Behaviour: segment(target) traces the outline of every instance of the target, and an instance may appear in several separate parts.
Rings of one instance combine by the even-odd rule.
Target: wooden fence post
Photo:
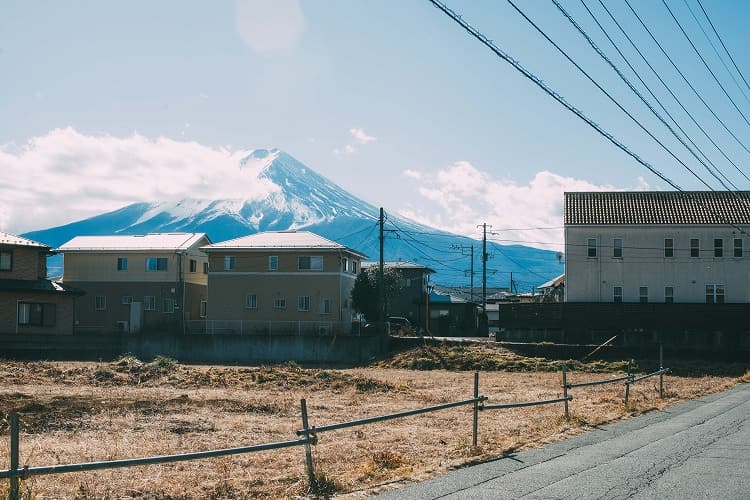
[[[629,400],[630,384],[631,380],[631,362],[632,361],[628,360],[627,369],[627,378],[625,382],[625,392],[624,401],[625,405],[627,405]]]
[[[10,434],[10,470],[13,475],[10,478],[9,500],[19,500],[19,477],[14,474],[18,472],[19,464],[19,415],[15,411],[9,414]]]
[[[566,364],[563,364],[562,369],[562,377],[563,391],[563,395],[565,399],[564,404],[564,415],[566,420],[570,419],[569,418],[568,394],[568,390],[566,370]]]
[[[659,370],[663,370],[663,343],[660,343],[659,348]],[[660,376],[659,388],[660,398],[662,398],[662,400],[664,396],[663,383],[663,378],[664,374],[660,372],[659,378]]]
[[[306,465],[310,487],[313,493],[317,493],[317,482],[315,478],[311,447],[309,442],[304,445],[305,449]],[[308,417],[306,403],[304,397],[301,401],[301,410],[303,429],[308,430]],[[311,434],[305,434],[308,439]]]
[[[473,448],[477,446],[478,422],[478,414],[479,402],[475,400],[474,404],[473,415],[473,423],[472,444]],[[475,372],[474,377],[474,397],[475,399],[479,397],[479,372]]]

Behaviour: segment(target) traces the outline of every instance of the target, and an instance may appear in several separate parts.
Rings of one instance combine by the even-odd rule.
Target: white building
[[[652,192],[579,192],[565,193],[564,221],[565,227],[565,301],[570,302],[619,302],[750,303],[750,192]]]

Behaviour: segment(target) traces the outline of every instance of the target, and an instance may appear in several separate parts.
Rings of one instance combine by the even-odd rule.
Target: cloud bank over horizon
[[[88,135],[69,128],[52,130],[21,145],[0,144],[0,171],[9,172],[0,183],[0,230],[18,234],[62,225],[112,211],[137,202],[168,202],[186,199],[243,200],[260,199],[280,190],[279,186],[258,177],[272,156],[258,160],[254,157],[240,164],[253,151],[203,145],[193,141],[182,141],[161,137],[151,139],[135,133],[130,136]],[[543,248],[559,249],[562,242],[562,192],[567,191],[616,190],[614,186],[598,186],[584,180],[561,176],[547,170],[537,172],[528,184],[519,184],[510,180],[497,178],[464,160],[435,171],[404,170],[403,180],[414,185],[415,197],[391,211],[422,224],[474,238],[481,238],[481,231],[475,226],[487,222],[496,233],[488,239],[508,244],[517,242]],[[351,129],[351,136],[364,143],[376,140],[361,129]],[[648,189],[648,185],[642,179],[639,185],[630,189]]]

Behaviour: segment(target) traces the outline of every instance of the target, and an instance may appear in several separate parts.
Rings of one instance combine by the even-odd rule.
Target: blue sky
[[[435,226],[479,237],[476,225],[486,221],[496,229],[561,226],[561,191],[597,189],[667,189],[667,185],[612,145],[469,35],[427,1],[280,0],[225,2],[7,2],[0,11],[0,170],[14,173],[0,181],[0,230],[23,232],[69,222],[135,202],[190,196],[193,179],[215,184],[217,198],[227,195],[219,178],[241,150],[279,147],[367,202]],[[706,188],[630,121],[566,61],[504,1],[447,1],[448,5],[563,96],[686,190]],[[549,0],[517,2],[522,9],[640,120],[714,187],[720,187],[595,54]],[[708,103],[738,137],[750,144],[750,128],[703,67],[660,1],[631,1],[633,6]],[[605,2],[677,95],[734,162],[744,169],[750,158],[691,93],[638,24],[623,0]],[[740,189],[749,189],[749,182],[721,157],[675,104],[609,20],[597,0],[585,0],[685,130]],[[745,77],[750,77],[746,23],[750,16],[750,1],[701,1]],[[696,0],[667,0],[671,8],[746,117],[750,117],[750,89],[732,82],[691,15],[688,4],[709,31]],[[588,15],[579,0],[560,1],[633,82],[637,82]],[[505,231],[508,240],[561,242],[561,230]]]

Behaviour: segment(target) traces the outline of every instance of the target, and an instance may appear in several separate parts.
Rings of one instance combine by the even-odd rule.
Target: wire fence
[[[166,463],[232,455],[244,454],[298,446],[304,446],[306,470],[311,491],[318,492],[311,445],[318,444],[318,435],[330,431],[430,413],[458,407],[473,405],[472,432],[472,446],[477,447],[478,431],[478,415],[480,411],[499,410],[543,405],[564,403],[564,415],[566,419],[570,418],[568,404],[574,398],[567,392],[571,389],[625,381],[625,392],[624,403],[628,403],[630,385],[654,376],[660,375],[659,397],[663,397],[663,375],[670,370],[662,367],[662,350],[660,346],[660,370],[636,377],[631,374],[629,362],[627,376],[577,383],[567,383],[567,366],[562,366],[562,381],[563,397],[523,402],[485,404],[490,398],[479,394],[479,372],[474,373],[473,397],[465,399],[383,415],[374,416],[360,419],[317,426],[311,426],[309,422],[306,399],[301,399],[300,404],[302,428],[296,431],[298,439],[230,448],[169,455],[36,467],[20,466],[19,448],[20,438],[20,423],[19,414],[14,412],[9,414],[10,434],[10,469],[0,471],[0,479],[10,479],[9,500],[19,500],[19,481],[28,479],[33,476],[98,470]]]

